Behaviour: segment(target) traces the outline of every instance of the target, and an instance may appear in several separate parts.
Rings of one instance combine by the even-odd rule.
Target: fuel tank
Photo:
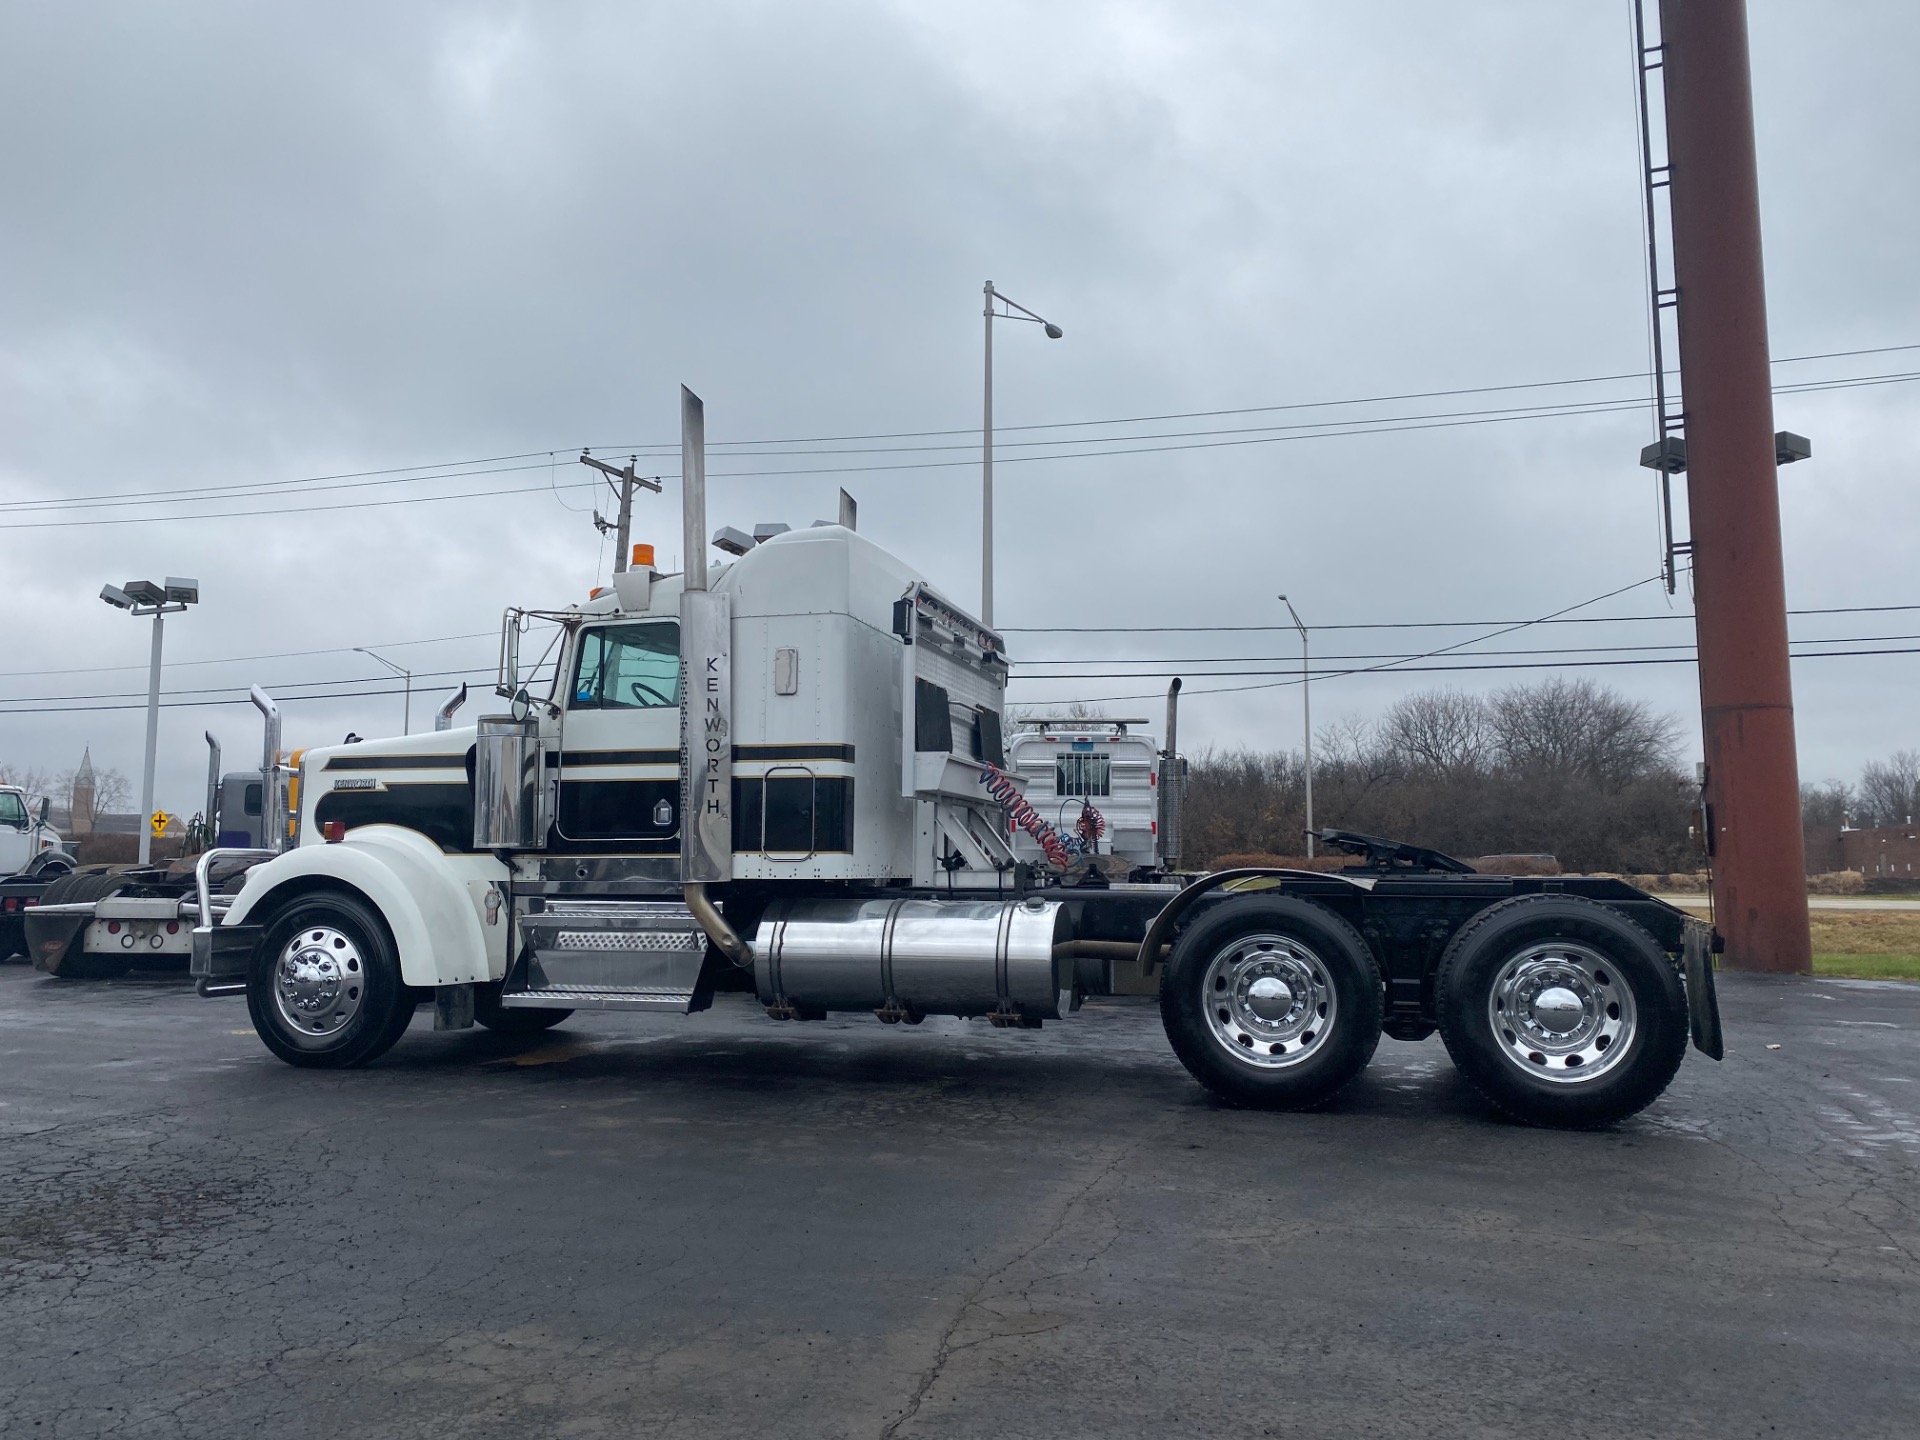
[[[1054,953],[1067,934],[1067,921],[1058,902],[1031,898],[1023,900],[855,899],[801,899],[776,901],[762,916],[753,941],[755,983],[759,999],[775,1013],[873,1010],[887,1019],[915,1020],[929,1014],[990,1018],[1003,1025],[1063,1018],[1079,1005],[1074,961]]]

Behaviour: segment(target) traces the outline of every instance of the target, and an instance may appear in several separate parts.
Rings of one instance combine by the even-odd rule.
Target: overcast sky
[[[609,564],[575,454],[675,443],[680,381],[708,402],[711,526],[832,517],[839,484],[859,497],[861,526],[969,607],[978,600],[981,281],[1064,325],[1063,341],[1011,323],[997,332],[998,421],[1014,428],[1644,373],[1648,352],[1628,4],[1624,2],[1250,4],[200,4],[11,4],[0,18],[0,592],[0,762],[69,769],[85,747],[138,782],[148,628],[96,600],[102,581],[195,575],[204,603],[168,626],[167,691],[390,689],[360,644],[417,670],[416,728],[459,671],[493,664],[495,629],[503,606],[580,600]],[[1653,576],[1658,560],[1645,408],[1402,431],[1149,451],[1175,432],[1419,416],[1638,396],[1632,380],[1284,412],[1001,434],[998,620],[1003,627],[1275,625],[1283,589],[1311,624],[1522,619]],[[1915,258],[1920,8],[1758,0],[1750,8],[1774,356],[1920,344]],[[1816,458],[1782,472],[1792,606],[1918,605],[1915,385],[1880,384],[1781,396],[1776,424],[1812,436]],[[1117,667],[1187,675],[1182,747],[1299,744],[1297,688],[1207,694],[1209,669],[1285,669],[1298,641],[1281,632],[1011,636],[1028,676]],[[1803,776],[1853,776],[1862,761],[1920,742],[1914,704],[1920,654],[1795,663]],[[242,764],[258,752],[258,724],[245,704],[163,710],[159,802],[197,809],[208,726]],[[1552,671],[1405,672],[1316,683],[1315,719],[1369,715],[1422,686],[1492,687]],[[398,694],[286,702],[290,744],[397,730]],[[1681,620],[1533,628],[1479,649],[1687,644],[1692,627]],[[1689,664],[1580,670],[1681,717],[1698,745]],[[1781,384],[1920,371],[1917,350],[1781,365]],[[1406,653],[1485,631],[1327,631],[1325,655]],[[1804,640],[1920,634],[1918,611],[1797,618]],[[1155,693],[1151,680],[1016,678],[1015,702]],[[639,500],[634,531],[678,568],[677,489]],[[480,477],[280,483],[505,456]],[[960,434],[728,453],[720,442],[943,431]],[[17,501],[186,493],[192,503],[23,510]],[[1582,614],[1655,616],[1670,605],[1647,585]],[[1051,662],[1126,657],[1179,664],[1073,667]]]

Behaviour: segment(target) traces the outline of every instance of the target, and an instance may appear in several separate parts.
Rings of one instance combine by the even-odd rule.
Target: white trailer
[[[726,990],[751,992],[774,1021],[866,1011],[891,1024],[943,1013],[1025,1028],[1070,1019],[1085,995],[1110,990],[1114,964],[1161,973],[1161,1010],[1172,1047],[1200,1082],[1234,1102],[1286,1108],[1320,1102],[1364,1069],[1382,1034],[1414,1040],[1441,1029],[1458,1064],[1496,1103],[1537,1122],[1591,1124],[1630,1112],[1657,1096],[1681,1061],[1690,1020],[1702,1048],[1718,1049],[1705,927],[1619,881],[1483,876],[1428,850],[1329,831],[1321,838],[1360,857],[1348,874],[1229,871],[1188,884],[1064,883],[1056,869],[1023,860],[1009,840],[1003,796],[1006,644],[902,561],[844,525],[713,537],[734,559],[705,564],[703,417],[684,395],[685,576],[637,565],[575,605],[506,615],[498,689],[508,708],[457,730],[306,750],[293,786],[265,785],[268,806],[296,793],[283,853],[211,849],[179,911],[194,918],[192,968],[205,995],[245,994],[255,1029],[272,1052],[296,1066],[350,1067],[382,1054],[430,999],[437,1027],[536,1031],[581,1008],[689,1013]],[[521,640],[538,621],[555,627],[547,663],[522,671]],[[231,900],[215,893],[222,867],[250,866]]]

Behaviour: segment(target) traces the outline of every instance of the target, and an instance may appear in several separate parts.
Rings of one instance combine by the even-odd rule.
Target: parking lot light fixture
[[[990,629],[994,624],[993,487],[993,323],[996,319],[1024,320],[1039,324],[1048,339],[1057,340],[1063,337],[1064,329],[998,293],[990,279],[984,283],[985,346],[982,457],[983,507],[981,623]]]
[[[379,662],[393,672],[404,677],[403,724],[403,734],[410,734],[410,704],[411,672],[403,667],[387,659],[364,647],[353,647],[356,653],[361,653]]]
[[[100,593],[101,601],[138,617],[150,616],[153,620],[142,788],[141,813],[138,826],[138,861],[143,866],[150,863],[152,832],[148,819],[153,813],[160,681],[162,663],[164,615],[178,613],[199,602],[198,580],[167,576],[162,584],[147,580],[129,580],[121,586],[104,585]]]

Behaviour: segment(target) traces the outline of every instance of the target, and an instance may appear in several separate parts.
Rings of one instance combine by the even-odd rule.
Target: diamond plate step
[[[684,905],[672,901],[568,898],[547,900],[543,909],[517,917],[520,948],[503,986],[502,1005],[511,1008],[619,1009],[686,1013],[691,1005],[708,942],[703,930]]]

